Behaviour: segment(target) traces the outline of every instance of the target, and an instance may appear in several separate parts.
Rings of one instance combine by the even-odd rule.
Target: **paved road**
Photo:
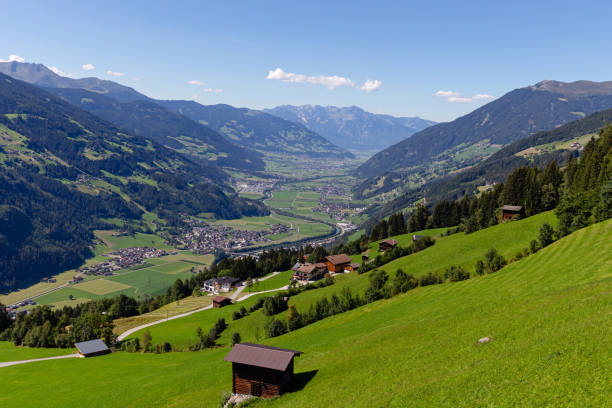
[[[67,355],[42,358],[26,360],[15,361],[9,362],[4,362],[0,363],[0,368],[2,367],[6,367],[14,365],[27,363],[41,361],[60,359],[71,358],[82,357],[77,353],[73,354]]]
[[[192,314],[213,308],[211,305],[205,307],[163,319],[135,327],[124,332],[118,336],[118,342],[124,339],[128,336],[142,329],[155,325],[168,321],[188,316]],[[257,292],[247,295],[240,299],[234,301],[238,302],[241,301],[253,295],[275,291],[287,289],[287,285],[285,287],[268,291]],[[235,292],[228,297],[233,300],[245,289],[245,285],[241,285]],[[269,275],[263,278],[259,279],[259,281],[265,280],[277,275],[277,274],[281,272],[274,272]]]

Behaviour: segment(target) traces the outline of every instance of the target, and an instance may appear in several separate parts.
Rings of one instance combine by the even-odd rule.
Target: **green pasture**
[[[45,348],[33,348],[22,346],[15,346],[12,342],[4,341],[0,341],[0,363],[3,362],[25,360],[49,357],[71,354],[76,351],[73,349]]]
[[[424,287],[329,318],[277,338],[258,340],[265,344],[304,351],[295,361],[296,378],[292,390],[279,398],[254,404],[263,407],[325,407],[338,405],[356,407],[492,407],[540,406],[603,407],[612,404],[612,350],[610,294],[612,290],[612,220],[579,231],[495,273],[461,282]],[[222,394],[231,390],[231,365],[223,360],[228,351],[226,339],[240,326],[244,340],[254,340],[257,333],[245,326],[254,314],[235,322],[225,318],[231,324],[219,341],[223,347],[205,351],[161,354],[119,353],[88,359],[71,359],[28,364],[0,369],[0,380],[8,391],[0,394],[0,404],[4,407],[49,407],[62,406],[109,407],[174,406],[187,407],[216,406]],[[195,339],[195,327],[209,328],[219,316],[228,316],[239,304],[195,314],[150,328],[154,344],[173,337],[177,343],[187,337]],[[493,341],[479,345],[477,340],[489,336]],[[174,327],[168,324],[188,320],[189,324]],[[318,295],[329,288],[309,292]],[[487,242],[480,250],[485,251],[492,242]],[[176,338],[178,328],[185,334]]]

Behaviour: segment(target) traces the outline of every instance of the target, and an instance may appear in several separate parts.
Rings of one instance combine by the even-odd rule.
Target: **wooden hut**
[[[386,239],[379,242],[379,251],[383,252],[384,251],[395,248],[398,244],[398,241],[390,238]]]
[[[233,394],[243,394],[266,398],[270,398],[280,395],[293,378],[294,370],[294,357],[303,354],[299,351],[266,346],[250,343],[240,343],[235,345],[224,360],[232,363],[232,373],[233,379],[232,390]]]
[[[326,261],[325,263],[329,272],[343,273],[345,269],[352,261],[348,255],[344,254],[340,254],[338,255],[332,255],[325,257]]]
[[[506,221],[511,219],[514,217],[521,217],[524,215],[524,211],[522,206],[503,205],[502,210],[502,221]]]
[[[83,357],[91,357],[106,354],[112,352],[101,339],[96,339],[88,341],[75,343],[78,353]]]
[[[231,299],[228,298],[224,296],[217,296],[213,298],[213,307],[216,308],[220,308],[231,304]]]
[[[361,265],[358,263],[352,263],[347,266],[346,265],[345,271],[354,271],[358,269]]]

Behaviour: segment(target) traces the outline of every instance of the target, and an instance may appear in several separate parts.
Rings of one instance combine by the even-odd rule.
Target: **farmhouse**
[[[345,271],[353,271],[357,270],[360,266],[360,264],[358,263],[352,263],[345,267]]]
[[[210,279],[205,281],[201,290],[211,293],[229,292],[235,286],[239,279],[226,276]]]
[[[232,390],[234,394],[243,394],[266,398],[270,398],[280,395],[293,378],[294,370],[294,357],[303,354],[299,351],[266,346],[250,343],[241,343],[235,345],[225,358],[225,361],[231,362],[233,379]]]
[[[352,261],[348,255],[344,254],[340,254],[338,255],[332,255],[325,257],[326,261],[325,263],[327,267],[328,271],[333,272],[342,273],[345,269]]]
[[[502,220],[505,221],[509,220],[516,216],[518,217],[522,217],[524,215],[524,211],[522,206],[503,205],[502,210]]]
[[[379,244],[379,251],[386,251],[386,250],[395,248],[398,244],[398,241],[389,238],[389,239],[382,240]]]
[[[88,341],[75,343],[78,353],[83,357],[89,357],[101,355],[106,354],[112,352],[101,339],[97,339]]]
[[[216,308],[220,308],[231,304],[231,299],[228,298],[223,296],[217,296],[213,298],[213,307]]]
[[[327,271],[327,265],[323,263],[314,263],[316,264],[308,263],[304,263],[299,266],[295,271],[293,278],[296,280],[306,281],[322,279]]]

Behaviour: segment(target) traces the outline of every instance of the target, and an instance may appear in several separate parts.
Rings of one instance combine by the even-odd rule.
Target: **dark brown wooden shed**
[[[394,248],[398,245],[398,241],[394,239],[388,238],[390,239],[386,239],[379,242],[379,251],[383,252],[389,249],[393,249]]]
[[[505,221],[512,219],[514,217],[520,217],[524,216],[524,211],[522,206],[503,205],[502,210],[502,220]]]
[[[241,343],[235,345],[224,360],[232,363],[233,382],[232,389],[233,393],[251,395],[265,398],[269,398],[280,395],[293,378],[294,370],[294,357],[303,354],[298,351],[267,346],[250,343]]]
[[[223,296],[217,296],[213,298],[213,306],[214,308],[218,308],[232,304],[231,299]]]

